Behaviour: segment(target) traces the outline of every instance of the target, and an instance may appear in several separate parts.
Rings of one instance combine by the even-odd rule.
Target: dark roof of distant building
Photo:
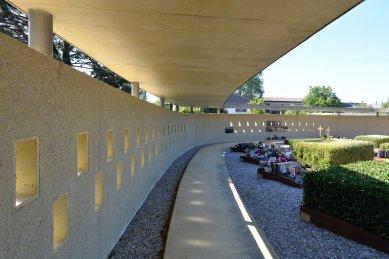
[[[301,103],[303,100],[303,98],[296,98],[280,97],[263,97],[264,101],[267,102],[284,102]]]
[[[247,104],[249,101],[249,99],[241,96],[239,95],[233,94],[231,95],[227,98],[227,99],[225,103],[225,105],[228,104]]]

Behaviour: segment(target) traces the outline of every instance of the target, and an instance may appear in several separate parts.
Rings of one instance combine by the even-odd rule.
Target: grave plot
[[[257,176],[266,179],[275,180],[296,188],[302,188],[302,181],[304,172],[305,170],[298,161],[293,160],[291,147],[283,142],[273,142],[275,141],[265,143],[259,142],[255,144],[251,143],[239,143],[231,149],[236,151],[239,147],[239,152],[245,152],[245,155],[240,156],[240,160],[246,162],[254,164],[259,166]],[[242,150],[245,146],[247,149]]]

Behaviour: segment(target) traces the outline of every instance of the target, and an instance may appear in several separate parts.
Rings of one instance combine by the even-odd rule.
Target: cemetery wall
[[[358,135],[371,134],[389,135],[389,117],[363,116],[314,115],[304,115],[250,114],[194,114],[195,120],[196,144],[237,141],[263,141],[270,137],[276,136],[280,137],[284,136],[289,139],[298,138],[315,137],[319,136],[319,127],[323,128],[322,135],[327,134],[326,130],[329,126],[330,131],[330,135],[349,138],[353,138]],[[234,133],[224,133],[229,128]]]
[[[151,189],[173,161],[187,150],[195,145],[192,121],[188,116],[167,110],[137,99],[123,92],[89,77],[51,58],[45,56],[12,39],[0,34],[0,218],[0,258],[106,258]]]

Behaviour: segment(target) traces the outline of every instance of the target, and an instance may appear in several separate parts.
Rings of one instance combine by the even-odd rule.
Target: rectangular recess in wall
[[[160,126],[158,126],[158,140],[160,140],[161,130],[160,131]]]
[[[135,176],[135,154],[132,154],[131,159],[131,175],[132,177]]]
[[[139,147],[140,145],[140,136],[141,138],[140,133],[140,128],[137,128],[136,131],[136,146]]]
[[[144,149],[142,149],[141,152],[141,168],[143,168],[145,163],[145,158]]]
[[[103,200],[103,172],[99,172],[95,177],[95,210],[97,210],[101,208]]]
[[[234,127],[225,127],[225,133],[227,134],[234,133]]]
[[[14,147],[15,156],[14,160],[15,164],[15,195],[14,197],[15,201],[14,206],[17,207],[23,205],[39,196],[39,141],[38,137],[34,137],[30,138],[21,139],[16,141]]]
[[[117,190],[120,190],[122,185],[122,176],[123,168],[122,163],[120,160],[117,164]]]
[[[68,237],[68,195],[66,192],[65,194],[56,199],[53,204],[53,247],[54,251],[58,249],[60,246],[64,244]]]
[[[154,143],[155,137],[155,128],[152,128],[152,140]]]
[[[114,153],[114,149],[113,130],[109,130],[107,133],[107,160],[108,162],[113,160]]]
[[[155,156],[157,159],[158,155],[158,144],[156,141],[155,148]]]
[[[149,147],[148,159],[150,163],[151,159],[152,161],[153,148],[152,143]]]
[[[128,153],[129,149],[129,129],[127,128],[125,128],[124,135],[124,152],[127,153]]]
[[[82,132],[77,134],[77,175],[80,176],[88,171],[88,133],[86,132]]]
[[[149,131],[147,126],[145,129],[145,144],[148,144],[149,135]]]

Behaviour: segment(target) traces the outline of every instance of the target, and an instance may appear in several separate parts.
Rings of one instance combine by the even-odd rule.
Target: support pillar
[[[132,86],[132,90],[131,93],[134,97],[139,98],[139,82],[131,82]]]
[[[179,112],[179,105],[176,104],[176,112]]]
[[[165,106],[165,98],[160,98],[160,106],[164,108]]]
[[[51,14],[39,9],[30,9],[28,13],[29,32],[28,45],[32,48],[48,56],[53,56],[53,17]]]
[[[193,113],[193,107],[190,107],[190,113]]]
[[[172,110],[173,110],[173,104],[171,103],[169,103],[169,109]]]

